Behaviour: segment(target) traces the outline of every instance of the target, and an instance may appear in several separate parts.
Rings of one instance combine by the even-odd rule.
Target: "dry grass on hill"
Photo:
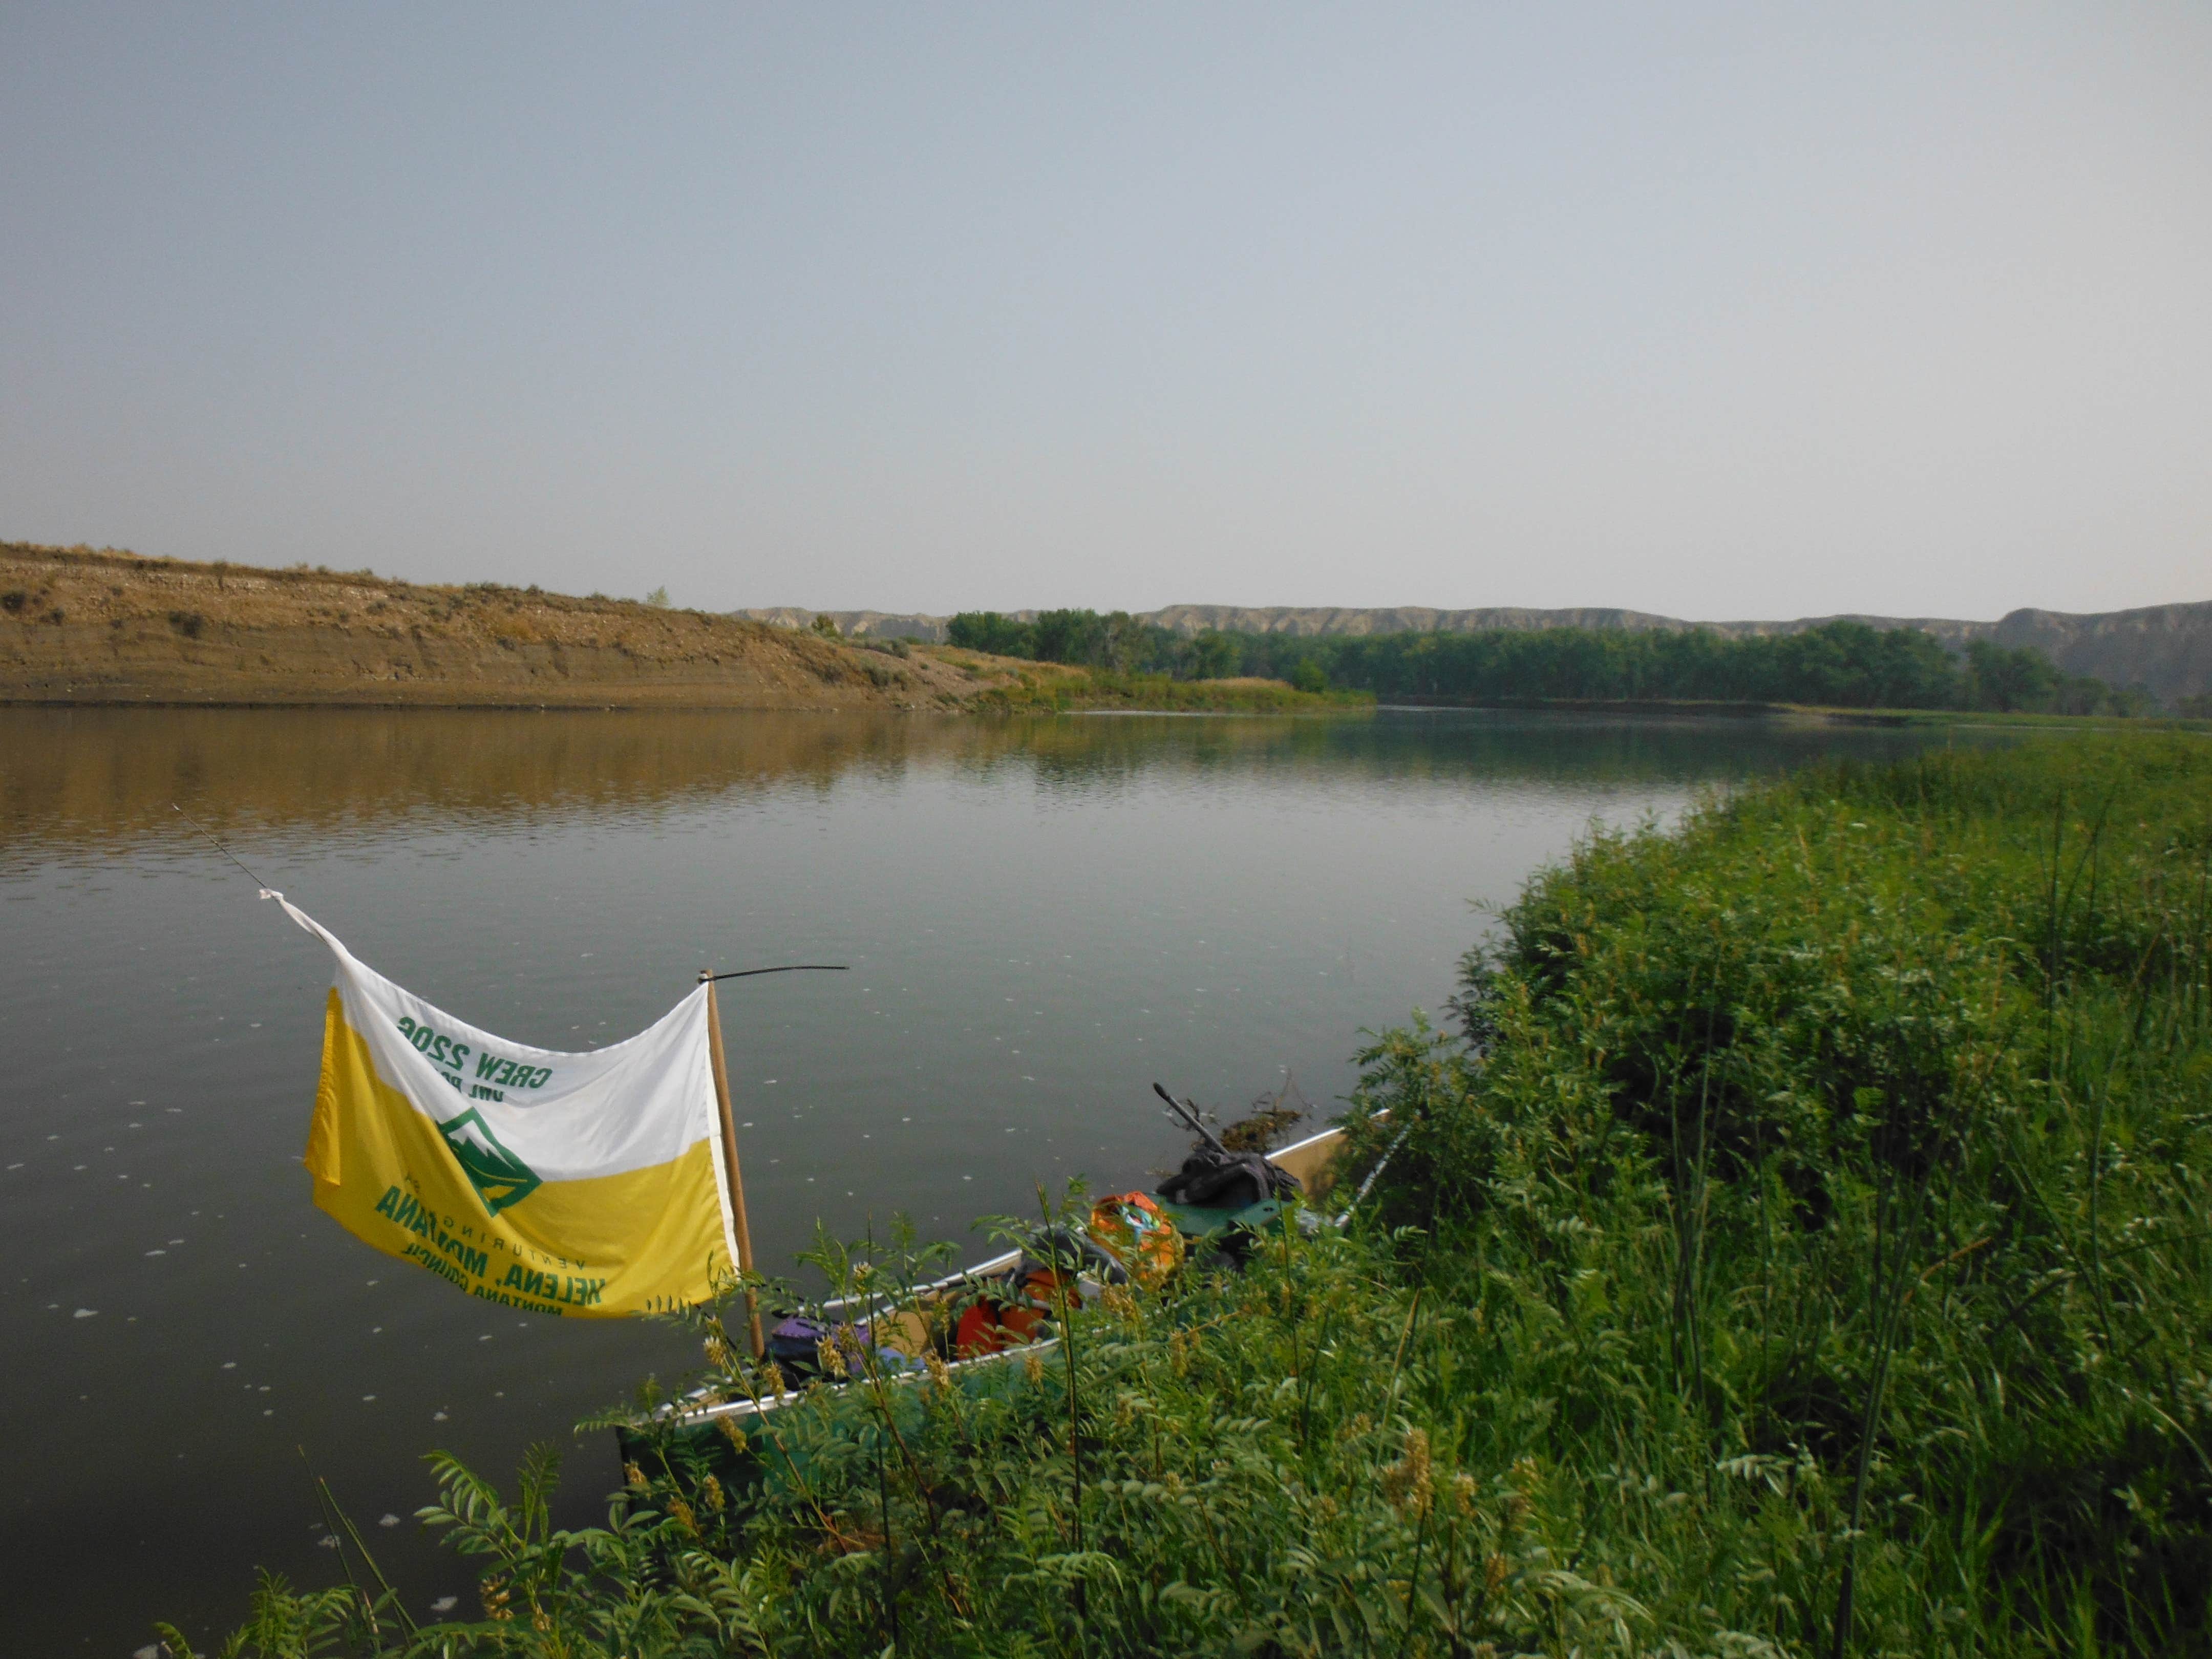
[[[921,650],[904,658],[733,617],[483,584],[434,586],[302,566],[278,569],[141,557],[125,551],[0,543],[0,702],[382,705],[551,707],[956,708],[994,678],[951,667]]]

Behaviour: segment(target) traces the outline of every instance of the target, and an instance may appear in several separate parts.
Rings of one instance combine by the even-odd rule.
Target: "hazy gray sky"
[[[1711,618],[1863,611],[1973,616],[2212,598],[2212,6],[2099,5],[882,7],[108,6],[0,6],[0,536],[635,594],[661,582],[684,605],[915,608],[1243,604],[1620,605]]]

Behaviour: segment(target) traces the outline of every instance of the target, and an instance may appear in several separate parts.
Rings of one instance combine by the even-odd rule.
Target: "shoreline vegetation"
[[[641,601],[480,584],[439,586],[301,565],[284,570],[141,557],[125,551],[0,543],[0,705],[325,708],[902,709],[967,714],[1130,712],[1354,714],[1383,705],[1618,714],[1917,723],[1949,717],[2134,721],[2154,713],[2146,696],[2058,672],[2036,651],[1975,641],[1956,659],[1929,635],[1844,622],[1773,637],[1561,629],[1345,637],[1174,633],[1121,614],[1057,611],[1020,623],[987,611],[954,617],[949,644],[842,636],[826,616],[803,629],[670,606],[660,591]],[[2193,697],[2175,713],[2212,715]]]
[[[561,1533],[547,1516],[552,1455],[533,1455],[512,1497],[441,1455],[422,1521],[477,1565],[482,1617],[416,1627],[353,1536],[344,1583],[303,1591],[265,1579],[228,1655],[965,1655],[2070,1654],[2205,1652],[2212,1542],[2212,750],[2194,736],[2148,733],[1816,768],[1708,800],[1674,830],[1601,831],[1528,882],[1486,946],[1468,952],[1449,1014],[1375,1035],[1348,1115],[1356,1169],[1397,1149],[1352,1224],[1261,1239],[1243,1273],[1200,1272],[1066,1314],[1058,1347],[1006,1363],[990,1389],[965,1389],[938,1370],[895,1379],[864,1346],[824,1356],[854,1386],[805,1393],[738,1480],[719,1478],[678,1436],[653,1437],[651,1384],[618,1419],[647,1434],[599,1528]],[[898,1298],[943,1261],[905,1239],[812,1253],[833,1289]],[[727,1398],[765,1382],[703,1321],[702,1383]]]
[[[1139,675],[1184,679],[1262,678],[1312,693],[1352,692],[1401,703],[1478,706],[1922,710],[2138,717],[2157,711],[2148,692],[2063,672],[2039,650],[1974,640],[1955,653],[1923,629],[1837,620],[1792,632],[1742,635],[1695,627],[1670,630],[1562,627],[1333,635],[1205,630],[1188,636],[1127,613],[1047,611],[1025,622],[988,611],[956,614],[946,627],[949,643],[1007,658],[1082,668],[1125,679]],[[2172,713],[2212,714],[2212,700],[2189,698]]]

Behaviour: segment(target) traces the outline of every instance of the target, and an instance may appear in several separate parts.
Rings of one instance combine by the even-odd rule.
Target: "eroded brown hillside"
[[[974,678],[921,652],[904,659],[738,617],[485,585],[438,587],[304,568],[280,570],[139,557],[126,552],[0,544],[0,702],[24,702],[834,708],[954,706],[979,686]]]

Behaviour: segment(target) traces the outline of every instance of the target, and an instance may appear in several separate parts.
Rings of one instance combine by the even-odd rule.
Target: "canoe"
[[[937,1353],[946,1374],[969,1390],[1004,1386],[1009,1358],[1055,1346],[1054,1335],[1025,1339],[1000,1328],[1008,1340],[988,1352],[961,1354],[949,1342],[949,1332],[959,1310],[1002,1292],[1026,1253],[1012,1249],[921,1285],[904,1288],[896,1296],[848,1297],[818,1304],[818,1322],[851,1353],[864,1345],[878,1356],[882,1373],[898,1382],[923,1373],[923,1354]],[[803,1387],[788,1387],[757,1396],[720,1401],[696,1395],[661,1407],[648,1429],[617,1429],[618,1448],[626,1466],[678,1440],[727,1483],[757,1479],[757,1465],[735,1450],[771,1428],[774,1413],[803,1395]],[[1238,1209],[1156,1202],[1191,1245],[1197,1247],[1245,1231],[1260,1234],[1279,1227],[1284,1206],[1272,1198]],[[1309,1204],[1327,1197],[1336,1183],[1346,1135],[1333,1127],[1267,1154],[1267,1161],[1297,1178]],[[1091,1302],[1104,1293],[1105,1279],[1080,1273],[1070,1294]],[[850,1386],[816,1376],[815,1386]]]

